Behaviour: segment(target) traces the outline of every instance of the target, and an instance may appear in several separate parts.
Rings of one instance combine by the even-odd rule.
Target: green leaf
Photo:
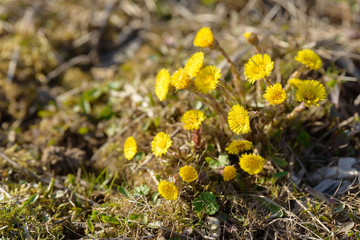
[[[88,218],[86,221],[87,226],[89,231],[92,233],[94,232],[94,226],[91,220],[91,219]]]
[[[116,218],[104,215],[103,216],[102,214],[101,219],[104,223],[108,223],[117,225],[121,224],[119,220]]]
[[[219,209],[219,205],[217,204],[215,195],[211,192],[203,192],[205,193],[201,193],[199,198],[194,199],[193,204],[193,208],[195,212],[201,212],[205,211],[206,214],[212,215],[216,213]]]
[[[215,169],[219,167],[224,167],[230,164],[229,159],[228,160],[229,156],[226,154],[220,154],[218,158],[218,160],[214,159],[210,157],[205,157],[205,161],[210,165],[208,166],[212,169]]]
[[[272,162],[273,162],[277,165],[282,168],[284,168],[288,166],[288,162],[281,158],[277,157],[273,157],[271,158]]]
[[[339,206],[334,209],[335,211],[335,213],[339,213],[343,211],[345,208],[345,204],[343,203],[342,202]]]
[[[274,202],[261,197],[259,197],[256,199],[272,213],[273,214],[269,217],[280,218],[284,216],[283,212],[280,206]]]
[[[108,105],[104,106],[106,107],[101,108],[101,109],[97,114],[97,119],[102,120],[102,119],[109,120],[113,115],[113,111],[112,106]]]
[[[137,196],[145,196],[149,193],[150,189],[147,185],[142,185],[140,186],[135,188],[134,191],[134,195]]]
[[[30,196],[22,205],[19,209],[19,211],[23,210],[24,208],[33,203],[37,200],[39,196],[38,194],[33,194],[35,195]]]
[[[284,172],[279,172],[272,174],[274,176],[272,177],[278,179],[281,178],[286,177],[288,173],[287,171],[282,171]]]
[[[118,187],[118,192],[122,193],[125,197],[130,198],[132,198],[132,196],[130,192],[125,188],[121,186]]]

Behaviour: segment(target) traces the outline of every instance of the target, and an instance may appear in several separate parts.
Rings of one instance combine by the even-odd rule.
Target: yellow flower
[[[211,29],[208,27],[202,27],[197,33],[193,42],[194,46],[201,47],[212,47],[214,43],[215,40],[212,33]]]
[[[242,154],[240,158],[239,159],[239,164],[241,168],[243,170],[251,175],[257,174],[261,172],[263,168],[265,161],[262,157],[258,155],[248,154]]]
[[[166,69],[161,69],[158,73],[156,77],[155,92],[156,95],[160,101],[166,100],[165,99],[168,92],[170,81],[170,75],[168,70]]]
[[[297,56],[295,56],[295,60],[301,63],[307,67],[312,70],[317,70],[321,68],[322,66],[322,61],[320,57],[313,51],[309,49],[306,49],[298,51]]]
[[[206,117],[202,111],[198,110],[189,110],[182,116],[181,121],[185,124],[184,127],[185,130],[189,130],[190,131],[199,129],[201,124],[206,118]]]
[[[224,181],[229,181],[235,178],[236,176],[236,171],[235,167],[231,166],[226,166],[224,169],[222,176],[223,176]]]
[[[296,78],[292,78],[288,80],[288,84],[292,87],[296,88],[297,89],[299,85],[302,81],[301,79]]]
[[[194,77],[197,75],[201,68],[203,64],[204,58],[204,53],[202,52],[196,52],[198,53],[194,53],[188,60],[185,66],[185,70],[187,71],[190,77]]]
[[[171,83],[176,89],[177,90],[184,89],[190,84],[191,80],[190,76],[184,68],[179,68],[171,77]]]
[[[176,200],[178,196],[179,192],[177,187],[176,187],[174,183],[163,180],[158,185],[158,190],[161,196],[168,200]]]
[[[196,89],[200,92],[204,94],[207,94],[211,92],[216,89],[217,85],[222,74],[220,69],[215,67],[216,66],[207,66],[203,68],[202,68],[196,77],[195,81],[194,82]]]
[[[274,105],[281,104],[285,101],[286,97],[286,95],[285,91],[282,87],[280,83],[276,83],[276,84],[267,87],[266,92],[263,96],[270,104],[270,105]]]
[[[234,133],[239,134],[245,134],[250,132],[251,131],[250,126],[250,122],[248,113],[246,109],[238,104],[232,107],[229,112],[228,117],[228,123],[230,128]]]
[[[252,142],[245,140],[233,140],[225,149],[228,153],[233,154],[238,154],[240,152],[247,151],[251,149],[253,145]]]
[[[163,132],[159,132],[153,139],[151,143],[152,149],[152,151],[156,157],[160,156],[166,153],[168,149],[172,144],[173,141],[171,140],[169,135]]]
[[[269,55],[267,54],[261,55],[263,54],[256,54],[248,60],[244,67],[244,73],[245,77],[249,82],[253,84],[256,81],[262,79],[271,75],[272,70],[274,66],[274,64]]]
[[[124,147],[124,154],[126,159],[131,160],[137,152],[137,145],[135,139],[132,137],[128,137],[125,142]]]
[[[313,80],[304,80],[299,84],[298,89],[296,93],[296,97],[297,101],[302,102],[304,102],[306,107],[315,106],[319,106],[318,102],[326,98],[326,91],[324,86],[320,82]]]
[[[185,165],[184,167],[180,168],[180,169],[179,173],[181,177],[185,182],[189,183],[197,179],[198,175],[198,174],[195,168],[191,166]]]
[[[245,35],[244,36],[248,43],[252,45],[255,45],[255,47],[258,43],[258,38],[256,33],[251,32],[247,32],[243,34]]]

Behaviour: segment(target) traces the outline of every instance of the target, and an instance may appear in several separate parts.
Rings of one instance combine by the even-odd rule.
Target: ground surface
[[[0,4],[0,232],[2,239],[88,239],[93,238],[140,239],[360,239],[359,186],[355,169],[340,164],[356,163],[360,155],[360,69],[360,4],[355,1],[288,1],[284,0],[216,1],[209,0],[197,1],[86,1],[57,0],[49,1],[2,0]],[[188,91],[170,91],[166,101],[159,102],[154,93],[155,76],[161,68],[169,68],[171,73],[184,64],[186,59],[199,49],[192,45],[196,32],[203,26],[210,26],[216,38],[238,66],[242,75],[243,65],[256,51],[244,40],[243,33],[250,31],[258,33],[261,48],[272,57],[275,65],[272,75],[274,81],[285,83],[296,68],[294,57],[299,49],[310,48],[316,50],[323,62],[321,70],[308,72],[301,77],[317,79],[326,85],[327,99],[317,107],[312,107],[300,113],[296,118],[267,130],[259,118],[252,121],[252,133],[246,138],[254,142],[255,148],[267,161],[261,174],[251,176],[240,169],[236,155],[227,155],[224,149],[233,135],[217,114],[211,111],[206,101]],[[195,150],[189,132],[183,130],[179,121],[183,113],[193,107],[207,112],[208,119],[203,126],[203,147]],[[160,130],[170,134],[181,154],[162,158],[152,157],[150,140]],[[156,192],[159,179],[175,180],[180,190],[180,197],[174,201],[165,200]],[[231,82],[233,76],[227,63],[219,52],[204,49],[207,64],[221,67],[224,81]],[[178,171],[183,164],[194,164],[199,172],[199,179],[194,184],[184,184],[179,180]],[[123,154],[124,140],[133,135],[139,145],[139,151],[132,160],[126,160]],[[235,180],[225,183],[217,172],[224,162],[236,166],[238,174]],[[254,111],[267,110],[263,103],[251,100],[257,98],[253,87],[246,85],[247,96],[243,102]],[[216,200],[203,199],[202,211],[194,202],[205,192],[213,194]],[[323,180],[328,188],[318,187]],[[216,100],[222,99],[220,94],[213,94]],[[286,111],[295,106],[287,105]]]

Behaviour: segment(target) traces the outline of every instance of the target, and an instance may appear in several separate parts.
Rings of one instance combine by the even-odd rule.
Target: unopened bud
[[[250,43],[250,44],[255,46],[257,45],[259,41],[256,33],[250,32],[246,32],[245,34],[244,32],[244,36],[248,43]]]

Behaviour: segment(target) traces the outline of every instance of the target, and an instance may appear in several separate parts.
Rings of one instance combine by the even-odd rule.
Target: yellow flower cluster
[[[224,181],[229,181],[235,178],[236,176],[236,171],[235,167],[231,166],[226,166],[223,171],[223,174],[222,174]]]
[[[169,135],[163,132],[159,132],[153,139],[151,143],[152,151],[156,157],[161,156],[164,154],[165,154],[172,144],[173,141],[171,139]]]
[[[190,83],[191,81],[190,75],[188,73],[184,68],[179,68],[179,69],[175,71],[171,77],[171,83],[175,88],[177,90],[185,89]]]
[[[203,65],[204,57],[204,53],[202,52],[196,52],[198,53],[194,53],[187,61],[185,65],[185,69],[191,78],[192,77],[196,77]]]
[[[270,76],[273,68],[274,64],[271,58],[268,54],[256,54],[248,60],[244,67],[244,74],[246,79],[252,84],[261,79],[263,79]]]
[[[233,154],[238,154],[240,152],[247,151],[251,149],[253,145],[252,142],[245,140],[232,140],[232,141],[225,149],[228,153]]]
[[[168,200],[176,200],[178,197],[179,191],[175,184],[174,183],[163,180],[158,185],[158,191],[161,196]]]
[[[249,114],[248,113],[246,109],[238,104],[237,104],[232,107],[231,108],[228,114],[228,123],[230,128],[234,133],[239,134],[246,134],[250,132],[251,131],[250,126]]]
[[[304,102],[306,107],[315,106],[319,106],[318,102],[326,98],[326,91],[324,86],[320,82],[313,80],[304,80],[298,85],[298,89],[296,93],[296,97],[297,101],[302,102]]]
[[[242,154],[240,158],[239,159],[239,164],[241,168],[243,170],[251,175],[257,174],[261,172],[263,168],[265,161],[262,157],[258,155],[248,154]]]
[[[266,100],[271,104],[269,105],[276,105],[281,104],[285,101],[286,97],[286,95],[285,91],[282,87],[280,83],[276,83],[276,84],[267,87],[265,94],[263,95]]]
[[[132,137],[128,137],[125,142],[124,147],[124,154],[126,159],[130,160],[134,157],[137,152],[137,145],[135,139]]]
[[[168,70],[166,69],[161,69],[158,73],[156,77],[155,89],[155,93],[159,100],[161,101],[165,100],[167,94],[169,89],[170,79],[170,75]]]
[[[196,180],[198,178],[198,174],[195,168],[191,166],[185,165],[184,167],[180,168],[179,173],[179,174],[183,181],[189,183]]]
[[[214,44],[215,40],[211,30],[209,27],[202,27],[197,33],[193,42],[194,46],[201,47],[207,47],[211,48]]]
[[[309,49],[303,49],[305,50],[298,51],[297,55],[295,58],[295,60],[301,63],[311,70],[317,70],[321,68],[322,66],[322,61],[321,59],[313,50]]]
[[[199,129],[201,124],[206,118],[206,117],[202,111],[198,110],[189,110],[182,116],[181,120],[184,124],[184,129],[187,130],[191,131],[193,130],[197,130]]]
[[[202,68],[196,77],[195,81],[194,82],[196,89],[200,92],[204,94],[207,94],[211,92],[216,89],[217,85],[222,74],[220,69],[215,67],[216,66],[207,66],[203,68]]]

